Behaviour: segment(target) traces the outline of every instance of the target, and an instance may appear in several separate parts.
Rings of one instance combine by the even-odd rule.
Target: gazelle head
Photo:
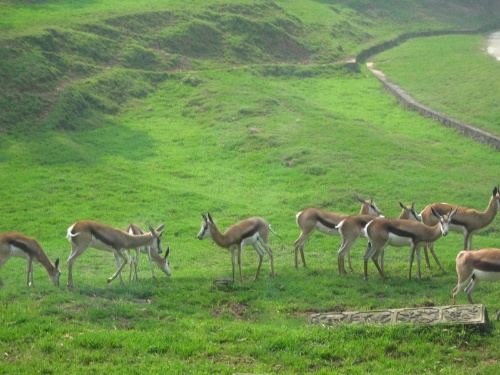
[[[203,221],[201,224],[201,228],[197,236],[198,239],[201,240],[203,239],[211,236],[210,229],[212,225],[214,225],[213,219],[211,217],[209,213],[208,214],[207,213],[208,217],[203,214],[201,214]]]
[[[170,252],[170,250],[169,246],[168,246],[163,259],[164,263],[161,264],[160,268],[167,276],[171,276],[171,271],[170,271],[168,258],[167,258]]]
[[[417,221],[418,222],[422,222],[422,218],[421,215],[416,212],[414,208],[414,203],[411,204],[411,206],[406,206],[401,202],[399,200],[399,205],[405,210],[408,215],[408,219],[411,220]]]
[[[59,280],[61,273],[58,267],[59,265],[59,258],[57,258],[54,265],[55,267],[54,271],[50,274],[49,273],[49,277],[52,282],[55,286],[59,286]]]
[[[447,235],[449,231],[449,227],[452,220],[458,210],[458,205],[455,209],[448,214],[440,215],[439,214],[432,206],[431,208],[432,214],[439,220],[442,234],[443,237]]]
[[[150,225],[148,225],[153,239],[151,247],[153,251],[157,252],[158,254],[162,253],[162,236],[165,225],[166,224],[161,224],[156,230]]]
[[[373,215],[382,216],[381,212],[376,205],[373,199],[367,200],[357,194],[354,194],[355,199],[362,203],[368,210],[368,215]]]

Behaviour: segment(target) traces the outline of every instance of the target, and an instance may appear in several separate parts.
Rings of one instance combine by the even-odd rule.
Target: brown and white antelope
[[[351,271],[353,271],[351,264],[350,250],[356,241],[361,237],[366,238],[365,226],[375,218],[365,215],[361,215],[353,215],[347,218],[337,226],[342,238],[342,242],[338,254],[338,266],[339,274],[343,277],[346,273],[344,262],[345,253],[348,255],[348,264]],[[398,202],[402,210],[398,218],[399,219],[404,219],[417,221],[421,221],[420,217],[414,209],[414,202],[411,206],[407,206],[400,202]],[[384,216],[379,215],[379,219]]]
[[[59,259],[56,259],[55,264],[52,263],[39,243],[35,239],[20,233],[12,233],[0,234],[0,268],[12,257],[19,257],[27,260],[27,286],[34,286],[33,271],[33,261],[41,263],[46,270],[49,277],[53,284],[59,286],[60,270],[58,269]],[[0,287],[3,285],[0,279]]]
[[[495,187],[489,201],[488,206],[485,211],[480,211],[470,208],[464,207],[460,207],[451,224],[450,231],[464,233],[463,250],[472,249],[472,238],[473,234],[489,225],[494,219],[497,213],[500,209],[500,187]],[[438,214],[442,215],[447,212],[450,212],[454,206],[446,203],[433,203],[424,208],[421,214],[423,223],[429,226],[436,225],[437,220],[430,209],[434,209]],[[427,246],[440,269],[443,269],[434,251],[434,244],[430,242]]]
[[[456,304],[456,298],[459,292],[464,289],[468,300],[472,304],[474,303],[471,296],[472,292],[480,281],[487,281],[491,282],[500,280],[500,249],[490,248],[485,249],[461,251],[457,256],[456,261],[456,269],[458,277],[457,285],[453,290],[453,304]],[[500,311],[497,314],[497,320],[499,319]]]
[[[339,232],[336,226],[349,215],[333,213],[326,210],[313,207],[311,207],[299,212],[296,216],[296,222],[301,230],[299,238],[294,242],[295,264],[295,268],[298,268],[298,253],[300,252],[303,266],[306,267],[304,252],[304,247],[312,233],[316,230],[329,235],[339,235]],[[373,216],[378,216],[382,214],[373,200],[367,200],[356,194],[354,196],[361,204],[360,214],[365,214]]]
[[[200,231],[196,237],[200,240],[211,237],[218,246],[228,249],[231,253],[232,269],[232,280],[234,283],[235,277],[235,264],[237,259],[239,269],[240,281],[242,283],[241,260],[241,255],[242,247],[250,245],[255,249],[259,257],[259,261],[254,280],[257,280],[265,253],[259,245],[262,245],[269,256],[271,267],[271,276],[275,277],[273,253],[268,244],[268,238],[270,230],[274,234],[279,237],[271,228],[269,223],[261,217],[254,217],[246,219],[228,227],[224,233],[221,233],[209,213],[206,217],[203,213],[202,216],[203,220]]]
[[[164,257],[160,256],[160,252],[151,251],[151,246],[141,246],[134,249],[136,254],[134,259],[130,262],[130,269],[129,280],[133,279],[138,280],[137,271],[138,261],[140,252],[148,255],[149,263],[153,278],[156,278],[154,270],[153,261],[156,262],[161,271],[165,273],[168,276],[172,275],[169,266],[168,256],[170,252],[170,248],[168,246]],[[129,224],[124,231],[132,235],[142,235],[146,233],[140,227],[135,224]],[[131,250],[127,249],[127,254],[130,260],[130,251]]]
[[[383,255],[385,248],[389,245],[397,247],[407,246],[411,247],[409,264],[408,279],[411,279],[411,271],[415,253],[417,254],[418,274],[419,279],[421,279],[420,261],[420,248],[429,242],[433,242],[443,236],[448,235],[450,224],[460,207],[456,207],[453,211],[442,215],[438,214],[433,208],[432,212],[439,221],[435,226],[431,227],[417,221],[409,220],[382,218],[370,222],[366,227],[366,233],[369,243],[367,250],[364,256],[364,277],[366,281],[368,277],[367,270],[367,265],[370,258],[372,259],[382,278],[385,279],[384,268],[379,266],[378,259],[379,255]]]
[[[90,247],[95,249],[113,252],[117,265],[117,271],[108,279],[108,283],[112,282],[116,277],[120,276],[121,282],[121,271],[128,261],[127,256],[123,254],[122,250],[133,249],[143,246],[150,246],[152,251],[157,253],[163,250],[161,242],[164,225],[161,225],[155,230],[149,225],[150,232],[142,235],[132,235],[122,230],[98,222],[87,220],[77,222],[68,228],[67,233],[67,238],[71,245],[71,253],[67,261],[68,267],[68,279],[67,286],[73,287],[73,276],[72,274],[73,264],[76,260],[86,249]]]

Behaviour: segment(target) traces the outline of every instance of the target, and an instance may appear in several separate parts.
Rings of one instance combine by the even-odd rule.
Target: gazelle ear
[[[150,231],[153,235],[156,235],[156,233],[153,227],[149,224],[148,223],[148,227]]]
[[[499,187],[495,187],[493,191],[493,196],[496,196],[500,189]]]
[[[399,202],[400,207],[406,210],[406,206],[401,202],[399,200],[398,204]]]
[[[206,216],[202,213],[201,215],[204,221],[205,222],[209,221],[208,220]]]
[[[211,213],[207,213],[209,221],[212,223],[214,223],[212,218],[210,214]]]
[[[55,262],[55,268],[58,268],[59,264],[59,258],[57,258]]]
[[[167,258],[168,254],[169,256],[170,251],[170,247],[168,246],[166,251],[165,254],[164,258]]]
[[[450,219],[454,217],[454,216],[457,212],[459,208],[459,206],[458,206],[450,213],[449,217]]]
[[[160,233],[164,230],[165,224],[161,224],[156,230],[159,234]]]

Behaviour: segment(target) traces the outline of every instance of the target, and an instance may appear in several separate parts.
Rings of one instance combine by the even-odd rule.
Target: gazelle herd
[[[373,200],[367,200],[355,194],[355,199],[361,203],[361,211],[357,214],[351,215],[334,213],[314,207],[304,209],[296,215],[296,222],[301,231],[300,235],[294,243],[294,264],[297,269],[299,253],[305,268],[304,246],[315,230],[332,236],[340,235],[341,243],[338,253],[338,271],[341,276],[345,276],[344,258],[347,253],[349,267],[352,271],[350,255],[350,249],[361,236],[369,241],[364,257],[364,279],[368,278],[368,263],[371,258],[381,277],[385,280],[384,255],[387,246],[410,246],[408,276],[410,280],[413,260],[416,254],[419,280],[421,278],[420,263],[420,248],[429,249],[438,266],[442,267],[435,253],[434,243],[450,231],[464,233],[463,249],[456,258],[456,268],[459,282],[453,291],[453,303],[461,289],[468,285],[465,289],[468,301],[472,303],[471,294],[479,281],[500,281],[500,249],[472,250],[472,234],[490,225],[500,208],[500,187],[495,187],[485,211],[442,203],[429,204],[421,213],[415,212],[414,205],[406,206],[399,202],[402,212],[398,218],[385,218]],[[89,247],[100,250],[112,252],[115,258],[117,271],[107,279],[109,283],[117,278],[123,283],[121,273],[126,264],[130,263],[129,280],[137,278],[138,257],[141,252],[148,255],[153,277],[155,277],[152,265],[153,260],[167,276],[171,274],[168,261],[169,247],[161,257],[163,225],[145,232],[135,225],[129,225],[124,231],[95,221],[83,220],[71,225],[67,231],[67,238],[71,245],[71,252],[67,261],[68,271],[67,286],[73,287],[73,263]],[[258,217],[252,217],[230,226],[221,234],[210,214],[202,215],[203,221],[197,238],[201,240],[210,237],[217,245],[230,251],[232,266],[232,281],[235,281],[235,268],[237,262],[240,281],[242,281],[241,262],[242,247],[250,245],[256,250],[259,260],[254,280],[258,278],[265,253],[270,259],[271,277],[275,276],[273,253],[268,243],[269,232],[277,235],[265,219]],[[59,285],[59,258],[53,263],[36,240],[21,233],[0,234],[0,269],[10,257],[24,258],[27,262],[26,274],[27,286],[33,286],[33,261],[41,263],[54,285]],[[135,250],[136,256],[131,260],[130,250]],[[426,260],[429,265],[426,251]]]

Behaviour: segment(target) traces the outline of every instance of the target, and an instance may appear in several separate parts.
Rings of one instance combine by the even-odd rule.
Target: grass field
[[[484,210],[498,181],[498,152],[401,108],[362,65],[354,69],[334,61],[355,55],[361,47],[402,31],[444,27],[481,26],[477,4],[455,1],[444,24],[436,21],[432,9],[417,7],[422,23],[412,20],[407,8],[417,6],[412,2],[383,2],[306,2],[293,1],[205,3],[196,8],[196,18],[181,3],[169,2],[171,9],[158,2],[120,2],[119,12],[114,2],[85,2],[75,3],[50,1],[14,6],[14,2],[3,2],[2,13],[13,17],[2,21],[1,65],[3,119],[0,140],[0,170],[3,175],[1,232],[18,231],[38,239],[52,260],[61,259],[61,287],[52,287],[42,266],[35,264],[35,288],[25,288],[25,260],[12,259],[0,269],[4,286],[0,291],[0,374],[123,373],[231,374],[236,373],[317,374],[342,373],[400,373],[489,374],[498,373],[498,322],[485,329],[457,326],[341,326],[333,328],[308,325],[308,314],[315,312],[449,305],[456,278],[453,262],[462,244],[462,235],[454,233],[436,243],[436,251],[445,271],[423,269],[423,280],[406,280],[409,249],[388,247],[385,259],[388,280],[382,281],[371,263],[368,283],[362,278],[362,256],[366,243],[361,239],[352,249],[354,271],[340,278],[335,264],[340,238],[314,234],[305,248],[308,267],[293,268],[293,242],[299,235],[294,215],[303,208],[317,206],[337,212],[354,213],[359,210],[354,193],[373,198],[387,217],[399,215],[398,200],[422,209],[430,202],[445,201]],[[106,282],[116,269],[112,254],[90,249],[74,263],[74,289],[66,288],[69,245],[65,237],[67,228],[80,219],[94,219],[123,229],[131,221],[141,226],[165,224],[164,247],[170,245],[171,278],[156,270],[157,279],[152,279],[146,257],[141,257],[138,282],[128,282],[128,266],[123,270],[124,284]],[[258,258],[251,247],[243,252],[243,283],[215,285],[213,279],[231,276],[230,253],[198,238],[202,213],[210,212],[221,229],[252,215],[265,217],[284,240],[271,236],[270,243],[275,255],[276,278],[269,278],[269,259],[265,259],[259,281],[252,281]],[[481,284],[473,296],[493,314],[498,309],[496,284]],[[474,238],[474,247],[499,247],[500,227],[498,219]],[[216,55],[192,38],[193,50],[178,42],[188,31],[197,32],[204,44],[223,41]],[[336,25],[351,21],[344,37],[321,32],[337,16]],[[247,30],[274,31],[272,47]],[[28,14],[42,9],[32,29],[20,27],[30,23]],[[136,14],[141,7],[160,12],[145,17]],[[67,26],[69,14],[80,20],[79,26]],[[149,44],[161,38],[161,49]],[[469,49],[470,59],[482,51]],[[235,25],[245,25],[241,33]]]

